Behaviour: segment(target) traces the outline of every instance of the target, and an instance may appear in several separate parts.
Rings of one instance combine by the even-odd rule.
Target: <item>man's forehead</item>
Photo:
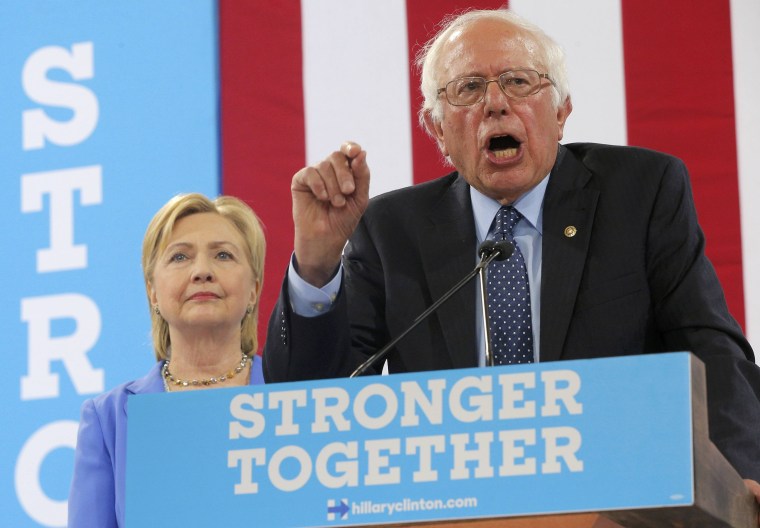
[[[476,22],[457,29],[447,38],[441,51],[440,64],[443,70],[455,74],[477,73],[480,69],[487,68],[505,69],[517,67],[540,68],[539,47],[533,37],[522,30],[504,22],[498,21],[486,28],[479,27]]]
[[[469,41],[477,38],[481,36],[487,36],[487,38],[492,38],[496,37],[501,39],[518,38],[529,38],[530,36],[524,29],[508,21],[499,19],[489,18],[482,18],[467,22],[452,30],[450,34],[446,37],[447,44],[453,44],[459,41]]]

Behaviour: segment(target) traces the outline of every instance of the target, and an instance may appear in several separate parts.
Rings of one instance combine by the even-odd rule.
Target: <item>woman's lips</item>
[[[195,294],[190,297],[190,300],[210,300],[217,299],[218,295],[208,292],[201,292]]]

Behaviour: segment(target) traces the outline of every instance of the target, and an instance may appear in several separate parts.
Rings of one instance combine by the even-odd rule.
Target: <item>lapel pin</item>
[[[568,226],[564,229],[564,233],[565,237],[571,238],[575,236],[577,234],[577,230],[576,227],[571,225],[572,226]]]

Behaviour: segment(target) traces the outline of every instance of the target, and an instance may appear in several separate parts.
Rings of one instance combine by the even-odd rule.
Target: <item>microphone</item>
[[[513,244],[506,240],[497,241],[493,240],[486,240],[479,247],[478,253],[481,259],[488,257],[495,252],[497,253],[495,257],[486,264],[486,267],[492,260],[500,261],[508,259],[512,254],[514,250]]]
[[[440,307],[447,300],[461,289],[476,276],[480,275],[481,291],[481,305],[484,317],[486,340],[486,355],[490,365],[494,364],[490,350],[490,329],[488,321],[485,293],[485,270],[490,263],[495,260],[504,260],[510,257],[514,250],[513,244],[507,240],[500,241],[486,240],[479,246],[478,253],[480,260],[478,265],[413,321],[409,327],[361,364],[349,377],[353,378],[363,374],[370,368],[386,357],[392,348],[412,330]]]

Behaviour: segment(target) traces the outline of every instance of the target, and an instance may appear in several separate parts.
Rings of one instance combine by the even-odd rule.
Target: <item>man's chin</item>
[[[473,185],[479,192],[504,204],[508,204],[513,202],[521,196],[529,191],[539,183],[542,178],[535,178],[527,177],[522,171],[511,169],[509,170],[501,170],[488,173],[479,179],[478,185]]]

